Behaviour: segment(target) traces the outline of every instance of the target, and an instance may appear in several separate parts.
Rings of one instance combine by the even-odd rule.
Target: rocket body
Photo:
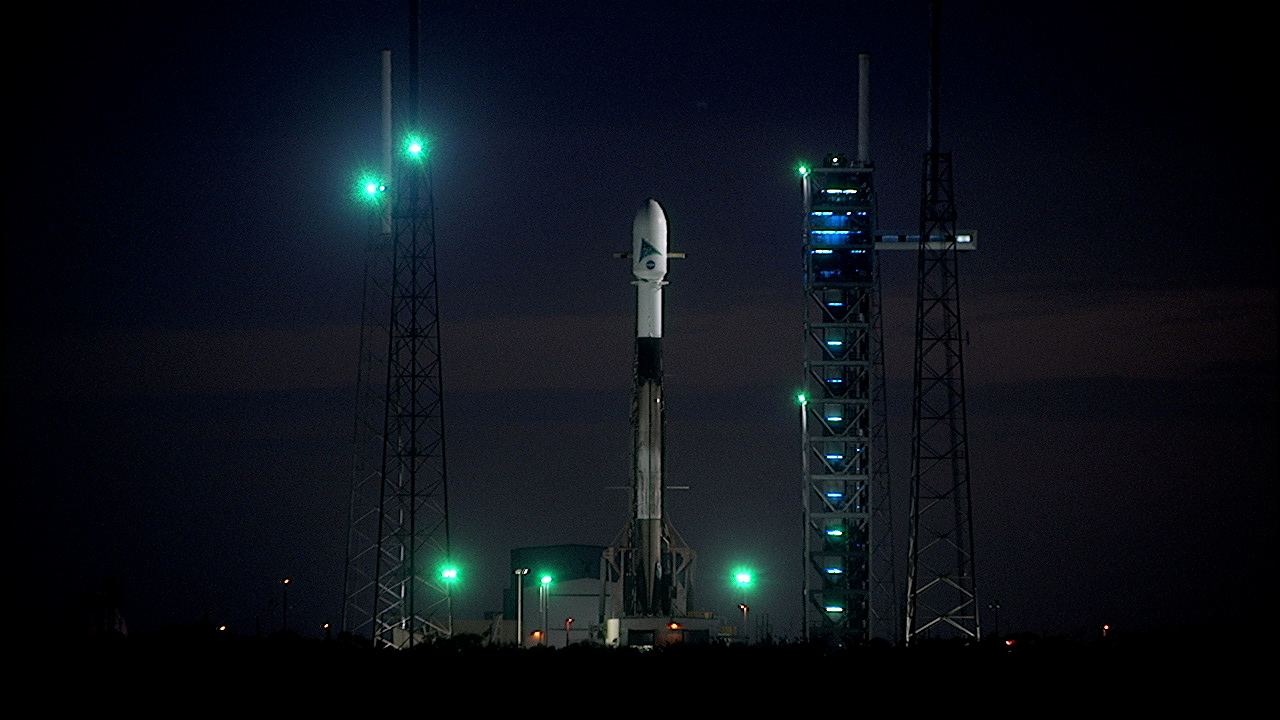
[[[667,223],[661,204],[649,198],[638,212],[634,221],[631,256],[634,281],[637,291],[635,386],[633,399],[634,433],[632,486],[633,540],[638,551],[636,614],[666,614],[669,610],[665,589],[670,570],[662,567],[664,521],[663,514],[663,464],[664,414],[662,387],[662,296],[668,260]]]

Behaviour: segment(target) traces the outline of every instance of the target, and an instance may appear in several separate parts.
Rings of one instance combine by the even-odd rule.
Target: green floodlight
[[[450,566],[441,570],[441,578],[446,582],[456,582],[459,577],[459,572],[457,568]]]
[[[741,587],[745,587],[751,584],[752,580],[752,576],[750,572],[745,570],[739,570],[735,572],[734,577],[735,582]]]
[[[799,404],[803,405],[807,403],[807,398],[805,394],[801,393],[796,395],[796,399]]]
[[[355,184],[355,194],[362,201],[369,203],[379,203],[387,190],[387,184],[380,178],[370,173],[365,173],[358,178]]]
[[[802,164],[797,167],[797,172],[802,178],[808,175],[810,171],[809,167],[803,164]]]
[[[552,576],[548,575],[543,575],[540,579],[540,583],[545,586],[551,584],[553,580]]]
[[[412,159],[422,159],[427,154],[427,145],[425,140],[416,135],[410,135],[405,137],[404,148],[405,154]]]

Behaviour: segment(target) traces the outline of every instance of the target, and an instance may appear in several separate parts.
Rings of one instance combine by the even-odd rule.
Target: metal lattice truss
[[[877,490],[887,494],[887,464],[877,443],[883,439],[883,371],[875,363],[882,358],[876,266],[874,261],[875,207],[871,170],[833,156],[823,168],[815,168],[805,175],[805,386],[802,413],[804,502],[804,624],[806,637],[831,636],[858,642],[868,640],[873,618],[873,521]]]
[[[345,631],[373,639],[377,646],[406,647],[453,632],[449,591],[439,573],[450,557],[440,355],[440,342],[434,221],[428,160],[402,160],[391,195],[393,203],[375,224],[366,281],[355,438],[344,626]]]
[[[892,519],[892,486],[890,480],[890,456],[888,438],[888,415],[883,333],[883,322],[878,252],[875,256],[875,286],[872,290],[870,387],[871,395],[870,429],[871,441],[871,555],[871,623],[870,636],[895,641],[900,639],[902,624],[900,609],[902,605],[895,569],[899,560],[896,555]]]
[[[919,254],[913,413],[910,544],[908,554],[906,642],[928,637],[980,638],[974,571],[972,520],[963,367],[963,348],[956,252],[956,213],[953,199],[950,154],[929,152],[925,158],[924,189],[921,216],[921,237],[941,237],[943,242],[920,243]]]

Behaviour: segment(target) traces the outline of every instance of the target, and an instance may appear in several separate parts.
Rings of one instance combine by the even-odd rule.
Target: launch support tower
[[[804,261],[805,295],[805,388],[802,396],[804,552],[803,617],[805,638],[860,642],[867,639],[870,627],[873,422],[872,396],[878,308],[876,265],[874,255],[876,217],[871,164],[865,160],[830,154],[821,167],[804,170],[805,224]]]

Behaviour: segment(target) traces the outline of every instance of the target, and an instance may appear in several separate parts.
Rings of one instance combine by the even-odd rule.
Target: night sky
[[[7,602],[34,627],[63,627],[82,596],[112,587],[135,633],[208,619],[245,632],[279,628],[280,577],[291,576],[289,626],[310,637],[340,617],[366,216],[351,199],[352,181],[379,153],[379,50],[394,50],[399,93],[408,62],[408,0],[392,2],[139,3],[35,6],[34,18],[10,23],[4,248],[4,512]],[[511,547],[611,543],[626,522],[628,461],[634,297],[626,261],[633,213],[648,196],[666,206],[675,252],[666,295],[667,461],[670,517],[699,556],[696,607],[734,616],[728,572],[741,563],[757,569],[753,611],[781,636],[799,632],[800,418],[791,398],[801,379],[801,192],[795,164],[855,148],[856,52],[872,52],[872,146],[883,231],[916,232],[927,98],[927,2],[424,3],[424,105],[433,149],[453,545],[465,571],[457,617],[499,609]],[[1213,15],[1199,4],[951,2],[944,7],[942,150],[953,152],[959,226],[978,230],[981,249],[961,259],[979,601],[1000,601],[1000,632],[1072,633],[1106,622],[1129,629],[1252,628],[1276,590],[1277,185],[1271,69],[1260,17]],[[915,257],[907,252],[883,257],[897,532],[905,537]]]

